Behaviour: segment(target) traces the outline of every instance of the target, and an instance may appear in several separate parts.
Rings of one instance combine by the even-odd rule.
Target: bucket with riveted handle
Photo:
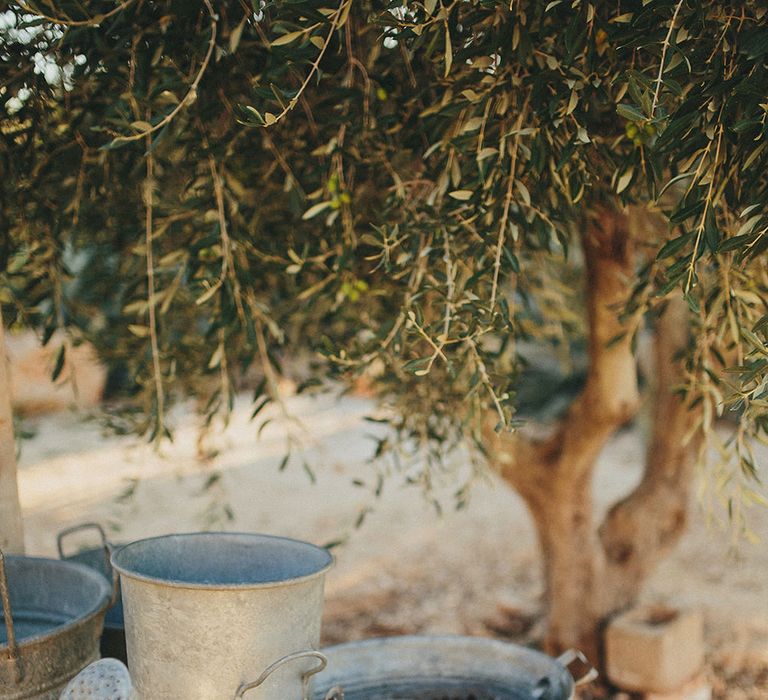
[[[169,535],[136,541],[112,552],[112,564],[121,578],[128,662],[135,693],[142,700],[232,700],[234,695],[252,700],[283,700],[301,696],[308,676],[324,664],[318,651],[325,575],[334,560],[326,550],[302,541],[256,534],[219,532]]]

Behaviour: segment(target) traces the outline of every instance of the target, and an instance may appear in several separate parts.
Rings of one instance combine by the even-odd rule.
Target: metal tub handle
[[[119,578],[117,573],[111,565],[111,553],[112,547],[108,540],[103,528],[99,523],[93,522],[86,522],[73,526],[69,527],[59,532],[56,540],[58,552],[60,559],[65,559],[64,546],[63,546],[65,538],[74,533],[92,529],[97,531],[100,538],[101,546],[104,552],[107,569],[110,572],[112,585],[112,593],[109,605],[111,608],[117,601],[119,590]]]
[[[598,677],[599,673],[591,664],[585,655],[581,651],[573,649],[569,649],[557,658],[557,662],[566,668],[570,672],[569,667],[576,661],[588,668],[578,679],[572,675],[574,682],[574,686],[577,687],[590,683]]]
[[[323,654],[314,650],[306,650],[287,655],[276,661],[266,668],[262,674],[254,681],[241,684],[234,696],[235,700],[239,700],[249,691],[263,684],[266,679],[275,671],[287,663],[296,660],[304,658],[316,658],[319,662],[317,666],[303,673],[301,678],[302,682],[302,700],[308,700],[308,690],[309,678],[325,669],[327,665],[327,657]]]
[[[91,529],[96,530],[100,538],[101,545],[104,549],[108,550],[110,546],[103,528],[99,523],[93,522],[87,522],[69,527],[59,532],[56,539],[58,554],[61,559],[65,559],[64,548],[63,546],[65,538],[74,533]]]
[[[23,670],[16,640],[11,608],[9,591],[5,566],[5,559],[2,550],[0,550],[0,597],[2,600],[3,613],[7,636],[7,657],[13,666],[13,679],[16,684],[20,683],[23,678]]]

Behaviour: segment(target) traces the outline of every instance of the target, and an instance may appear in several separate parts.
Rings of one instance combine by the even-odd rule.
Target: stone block
[[[642,606],[628,611],[615,618],[609,625],[606,632],[606,669],[609,679],[620,688],[636,692],[655,693],[673,693],[693,678],[701,670],[704,658],[703,617],[699,610],[691,608],[678,609],[661,606]]]
[[[707,679],[705,674],[701,673],[696,676],[677,689],[668,693],[647,693],[642,696],[642,700],[711,700],[712,696],[712,687]]]

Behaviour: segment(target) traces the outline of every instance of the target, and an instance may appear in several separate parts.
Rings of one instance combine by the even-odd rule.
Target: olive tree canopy
[[[423,482],[446,449],[467,438],[497,458],[508,447],[513,462],[542,463],[541,479],[502,473],[524,496],[536,518],[540,497],[563,470],[585,482],[589,472],[557,461],[564,453],[589,466],[606,439],[638,409],[634,344],[643,329],[669,327],[657,355],[671,413],[659,408],[656,420],[675,427],[667,448],[679,456],[703,433],[717,442],[713,422],[725,411],[735,417],[728,441],[739,459],[737,471],[719,471],[725,498],[760,500],[749,440],[768,436],[768,270],[768,176],[768,22],[763,1],[700,3],[689,0],[626,0],[616,3],[467,0],[410,2],[178,0],[16,0],[0,16],[2,303],[7,323],[37,326],[46,342],[61,328],[70,342],[90,339],[106,362],[126,367],[134,383],[135,429],[161,436],[169,397],[188,391],[206,394],[210,414],[232,404],[236,376],[255,364],[264,378],[255,395],[255,413],[275,399],[280,358],[308,349],[316,360],[308,381],[369,373],[400,434],[427,449]],[[516,388],[525,374],[530,344],[545,344],[564,356],[586,340],[590,363],[586,386],[550,443],[522,443],[507,432],[516,425]],[[603,540],[608,561],[634,556],[643,546],[615,546]],[[671,525],[646,547],[657,550],[678,531]],[[590,425],[603,427],[582,453],[579,441]],[[581,629],[555,635],[559,644],[588,633]],[[627,601],[595,604],[594,618]],[[673,485],[685,497],[689,469]],[[617,511],[612,533],[629,517]],[[546,557],[555,556],[541,531]]]

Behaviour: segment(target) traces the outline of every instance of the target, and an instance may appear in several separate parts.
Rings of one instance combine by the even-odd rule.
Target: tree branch
[[[642,481],[632,493],[613,507],[601,525],[599,533],[606,556],[606,576],[620,579],[620,585],[606,585],[606,589],[629,602],[634,596],[639,585],[659,561],[670,551],[684,531],[690,496],[697,441],[687,439],[698,415],[678,392],[684,378],[678,358],[689,342],[689,327],[686,304],[680,297],[669,301],[657,324],[655,340],[655,358],[656,396],[651,439],[647,448],[646,467]],[[608,604],[610,608],[622,607],[623,599]]]
[[[84,20],[75,20],[47,15],[39,11],[27,4],[22,0],[17,0],[17,4],[28,13],[59,25],[71,27],[83,27],[88,26],[93,27],[98,26],[105,20],[122,11],[132,4],[136,0],[127,0],[106,13],[99,14]]]
[[[157,301],[155,290],[153,239],[154,187],[154,159],[151,149],[151,138],[147,135],[146,179],[144,196],[145,200],[145,238],[149,332],[153,369],[153,378],[155,387],[157,415],[156,430],[158,441],[162,439],[164,430],[164,391],[158,337],[158,326],[156,309]]]
[[[553,467],[568,484],[584,483],[591,474],[597,457],[614,432],[633,417],[639,406],[635,358],[631,346],[631,335],[619,316],[626,302],[628,291],[627,281],[633,272],[633,248],[629,234],[627,217],[619,212],[603,210],[596,213],[585,228],[582,240],[587,276],[586,290],[589,331],[589,369],[584,389],[571,405],[564,419],[549,442],[548,451],[554,458]]]
[[[655,86],[650,115],[650,119],[653,119],[658,102],[662,83],[666,59],[666,55],[671,42],[671,36],[674,30],[678,15],[684,0],[678,0],[673,16],[670,22],[669,28],[663,43],[658,74],[655,82]]]
[[[268,119],[265,115],[265,120],[264,127],[268,127],[278,122],[290,112],[296,105],[299,101],[312,78],[318,70],[321,61],[328,47],[335,32],[342,24],[345,17],[345,10],[351,5],[351,0],[342,0],[335,12],[330,16],[331,20],[331,26],[322,44],[318,55],[311,65],[310,70],[301,84],[296,94],[283,109],[278,115],[271,115]]]
[[[216,45],[218,19],[210,0],[203,0],[211,19],[211,33],[206,53],[194,79],[187,92],[174,109],[154,125],[151,125],[149,129],[143,130],[135,134],[124,136],[118,136],[113,139],[112,143],[128,142],[142,139],[158,131],[171,122],[184,107],[191,104],[196,100],[198,87],[207,69]],[[151,140],[147,148],[151,148]]]
[[[585,386],[551,436],[541,440],[534,440],[518,434],[497,435],[486,430],[485,436],[489,451],[503,478],[519,489],[526,490],[531,480],[538,482],[539,478],[532,473],[538,471],[551,475],[556,471],[570,483],[583,480],[591,473],[596,458],[612,434],[635,415],[639,405],[635,358],[631,346],[631,334],[619,315],[627,300],[629,279],[633,271],[633,248],[626,215],[613,210],[603,209],[596,212],[587,222],[582,239],[587,277],[586,286],[589,332],[589,368]]]

